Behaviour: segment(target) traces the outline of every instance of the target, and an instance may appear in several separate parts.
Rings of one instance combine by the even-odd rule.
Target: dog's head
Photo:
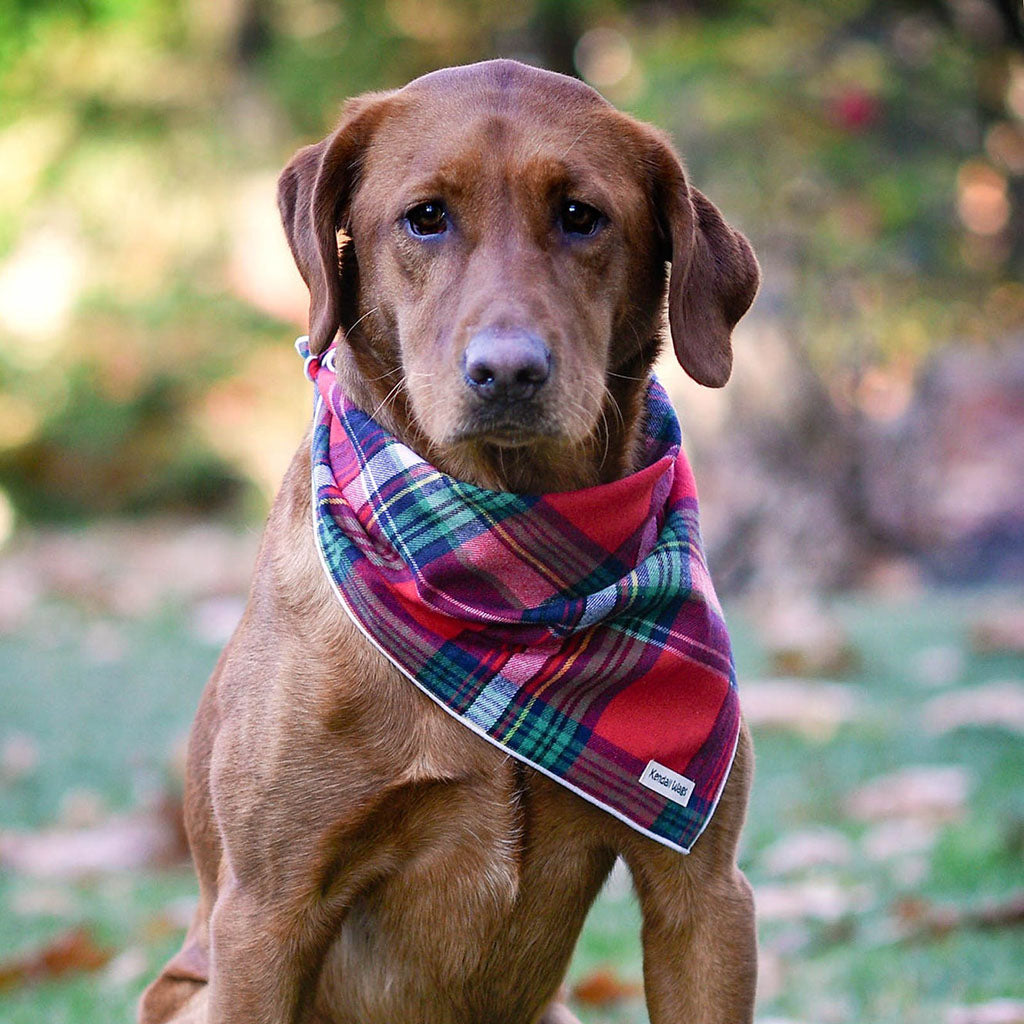
[[[731,330],[752,302],[758,283],[758,266],[746,239],[727,225],[713,204],[688,184],[679,160],[663,134],[613,109],[599,94],[577,80],[505,60],[434,72],[397,91],[365,95],[349,102],[333,135],[299,152],[280,177],[279,202],[289,243],[310,293],[310,345],[318,353],[341,333],[344,381],[353,398],[444,469],[487,486],[539,489],[585,485],[628,472],[644,379],[659,347],[667,261],[669,320],[675,351],[683,368],[702,385],[723,386],[731,371]]]

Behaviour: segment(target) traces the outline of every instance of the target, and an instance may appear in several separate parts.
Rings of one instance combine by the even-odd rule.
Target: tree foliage
[[[855,403],[863,375],[876,369],[908,380],[936,345],[995,341],[1024,324],[1024,68],[1019,11],[1003,0],[720,0],[670,0],[642,4],[616,0],[533,0],[513,5],[490,0],[218,0],[1,0],[0,5],[0,481],[24,513],[69,515],[167,507],[172,494],[189,506],[231,504],[268,486],[279,468],[280,438],[297,430],[279,411],[282,381],[302,376],[277,354],[301,313],[293,278],[266,286],[253,272],[278,259],[284,243],[270,230],[274,174],[297,145],[323,134],[344,96],[369,88],[392,87],[434,67],[497,55],[515,56],[587,78],[614,102],[671,130],[694,178],[752,237],[768,272],[755,315],[780,323],[802,347],[836,403]],[[246,432],[261,452],[242,451],[238,433]]]

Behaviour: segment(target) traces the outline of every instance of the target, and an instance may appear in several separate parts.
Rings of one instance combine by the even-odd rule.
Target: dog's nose
[[[539,337],[525,330],[486,329],[473,336],[465,351],[464,372],[467,383],[474,392],[486,400],[509,401],[525,400],[533,396],[547,380],[550,372],[550,351]]]

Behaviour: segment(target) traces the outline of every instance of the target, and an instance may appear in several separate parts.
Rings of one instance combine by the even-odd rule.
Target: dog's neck
[[[480,442],[469,442],[448,446],[434,444],[418,426],[403,383],[401,368],[387,366],[371,349],[358,351],[343,342],[338,345],[335,363],[339,385],[353,402],[414,451],[448,476],[488,489],[527,494],[555,493],[583,488],[620,479],[638,469],[640,426],[646,377],[638,375],[634,378],[608,377],[603,411],[592,434],[583,443],[565,444],[546,438],[537,444],[510,447]]]

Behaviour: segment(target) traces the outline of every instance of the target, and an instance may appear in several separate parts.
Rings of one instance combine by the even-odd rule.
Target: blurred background
[[[278,225],[274,179],[293,151],[327,132],[346,95],[397,85],[438,66],[506,55],[584,78],[618,106],[671,132],[695,182],[751,238],[764,270],[763,290],[735,336],[736,374],[724,392],[704,392],[668,360],[659,370],[677,404],[700,485],[709,558],[735,634],[742,689],[760,758],[742,864],[757,887],[762,945],[760,1024],[1024,1023],[1021,926],[1024,918],[1024,23],[1020,0],[523,0],[0,0],[0,1022],[125,1020],[141,987],[179,942],[195,896],[179,829],[183,739],[207,673],[240,614],[264,514],[309,416],[309,389],[290,343],[303,329],[308,300]],[[616,872],[593,914],[571,974],[575,1009],[586,1022],[644,1022],[636,912],[627,879]]]

